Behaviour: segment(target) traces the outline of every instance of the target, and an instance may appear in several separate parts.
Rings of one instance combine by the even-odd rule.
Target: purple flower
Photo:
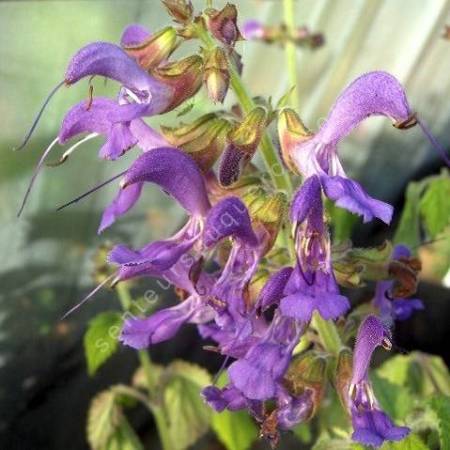
[[[296,246],[298,258],[297,264],[288,281],[284,290],[284,296],[280,303],[280,311],[284,315],[303,322],[309,322],[315,309],[326,320],[335,319],[345,313],[350,307],[347,297],[341,296],[334,276],[331,263],[329,233],[324,224],[320,182],[318,176],[310,176],[296,193],[291,206],[291,219],[296,225]]]
[[[118,81],[123,87],[123,98],[129,98],[142,106],[142,115],[150,116],[165,111],[170,104],[173,93],[173,89],[154,78],[138,65],[136,61],[117,45],[106,42],[97,42],[88,45],[79,50],[72,58],[66,70],[65,83],[71,85],[86,77],[98,75]]]
[[[371,358],[374,351],[379,345],[389,350],[391,346],[391,335],[389,330],[376,316],[368,316],[361,325],[358,332],[354,353],[352,376],[347,394],[345,399],[352,418],[353,432],[352,438],[360,443],[377,447],[381,446],[385,440],[398,441],[407,436],[410,432],[410,428],[396,426],[389,417],[381,410],[375,397],[369,380],[368,373]]]
[[[132,318],[125,321],[120,338],[124,344],[137,349],[145,348],[151,345],[165,341],[173,337],[184,323],[202,324],[211,321],[214,316],[214,311],[204,300],[205,293],[211,288],[213,279],[207,274],[201,274],[199,279],[195,283],[191,278],[191,272],[193,264],[193,258],[188,262],[180,261],[169,269],[159,270],[154,268],[147,270],[146,275],[161,278],[185,291],[190,296],[178,305],[160,310],[146,318]]]
[[[316,175],[320,178],[325,194],[339,206],[362,216],[365,223],[376,216],[386,223],[390,222],[392,215],[392,207],[367,195],[360,184],[347,177],[338,157],[337,148],[340,141],[345,137],[364,119],[373,115],[381,115],[391,118],[396,126],[403,129],[416,123],[407,101],[403,87],[393,76],[385,72],[378,71],[364,74],[351,83],[340,95],[317,133],[311,136],[302,136],[296,141],[287,141],[285,150],[300,173],[306,178]]]
[[[415,311],[422,310],[424,309],[424,304],[420,299],[412,298],[407,299],[403,298],[392,298],[390,293],[395,282],[386,280],[384,281],[379,281],[376,286],[375,296],[373,300],[373,306],[378,309],[381,319],[386,323],[392,325],[393,321],[397,320],[402,321],[409,319]],[[396,245],[391,258],[393,260],[398,260],[402,258],[408,258],[412,255],[407,247],[403,245]]]
[[[286,430],[291,429],[295,426],[311,417],[311,413],[314,408],[313,399],[313,390],[306,388],[302,394],[298,396],[294,396],[289,393],[283,388],[279,388],[277,395],[277,423],[279,428]]]
[[[228,372],[231,381],[235,387],[241,391],[246,398],[253,400],[266,400],[275,397],[278,386],[287,369],[292,356],[292,351],[297,343],[301,333],[299,326],[291,319],[281,316],[277,312],[266,332],[256,344],[250,348],[244,357],[236,361],[229,367]]]
[[[152,268],[163,270],[169,269],[173,265],[199,241],[202,234],[204,219],[210,207],[203,177],[193,160],[187,155],[176,149],[168,147],[153,150],[140,156],[127,171],[121,183],[121,190],[112,204],[105,210],[100,227],[100,231],[112,223],[116,218],[130,209],[138,199],[144,182],[151,182],[157,184],[167,193],[177,200],[190,216],[185,226],[171,238],[150,243],[139,250],[132,250],[123,245],[116,246],[109,255],[109,261],[124,267],[144,266],[135,271],[136,276],[143,274]],[[132,272],[128,269],[126,273],[128,279]],[[119,271],[119,277],[124,273]]]

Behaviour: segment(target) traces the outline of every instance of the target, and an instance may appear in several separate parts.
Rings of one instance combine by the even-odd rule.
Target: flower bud
[[[207,172],[213,165],[222,152],[225,145],[226,135],[231,126],[227,120],[219,117],[216,114],[210,113],[202,116],[190,124],[183,124],[176,128],[161,126],[162,133],[167,141],[172,145],[183,150],[187,153],[195,160],[202,171]]]
[[[244,196],[244,200],[248,206],[249,212],[253,222],[260,223],[266,231],[269,237],[264,252],[266,252],[270,250],[275,242],[288,209],[288,201],[286,196],[283,192],[278,192],[274,194],[270,194],[258,189],[259,190],[253,190],[253,194],[248,194]]]
[[[167,27],[151,36],[142,43],[130,45],[124,45],[123,47],[127,54],[134,58],[142,68],[148,70],[156,67],[168,58],[175,48],[176,46],[176,30],[172,27]]]
[[[169,13],[173,18],[174,21],[180,24],[186,24],[192,20],[193,14],[193,6],[190,0],[162,0],[162,2],[167,9]]]
[[[349,402],[349,392],[350,382],[352,377],[352,373],[353,357],[351,350],[347,348],[343,348],[339,353],[336,367],[335,378],[335,387],[341,402],[345,410],[347,410]]]
[[[289,390],[294,396],[299,396],[307,390],[312,391],[312,407],[308,417],[304,420],[308,420],[313,417],[319,406],[325,391],[326,381],[327,359],[313,351],[308,351],[294,359],[287,371],[285,376],[285,380]]]
[[[237,26],[237,10],[235,5],[227,3],[223,9],[219,11],[211,8],[205,11],[207,18],[207,24],[208,28],[215,38],[227,45],[233,47],[236,41],[243,38],[242,37]]]
[[[265,108],[261,107],[255,107],[241,123],[236,125],[234,129],[228,134],[228,143],[224,152],[219,170],[219,180],[222,186],[229,186],[238,180],[247,164],[253,156],[259,144],[265,129],[267,122],[267,112]]]
[[[312,137],[313,135],[305,126],[295,111],[290,108],[286,108],[279,112],[278,131],[281,149],[281,153],[283,160],[289,169],[296,173],[298,172],[291,159],[291,154],[297,144],[302,142]]]
[[[204,76],[204,80],[208,93],[208,95],[213,102],[218,102],[222,103],[228,90],[230,76],[228,70],[228,64],[226,55],[223,49],[217,46],[213,51],[212,50],[206,58]]]
[[[153,69],[152,74],[155,78],[173,89],[171,100],[167,108],[161,112],[166,112],[173,109],[195,94],[201,88],[203,68],[203,59],[197,55],[192,55],[181,60],[173,62],[157,68]]]

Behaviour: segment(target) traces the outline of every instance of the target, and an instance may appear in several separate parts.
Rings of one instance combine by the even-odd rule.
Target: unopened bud
[[[203,60],[199,55],[192,55],[181,60],[173,62],[157,68],[152,71],[152,75],[157,79],[173,89],[171,101],[169,105],[164,112],[170,111],[194,95],[198,91],[202,84]]]
[[[204,80],[209,96],[213,102],[218,102],[222,103],[228,90],[230,75],[229,75],[227,58],[224,49],[217,47],[207,55],[204,73]]]
[[[176,30],[172,27],[167,27],[148,38],[144,42],[134,45],[124,45],[123,47],[127,54],[134,58],[142,68],[148,70],[156,67],[166,60],[174,50],[176,47]]]
[[[288,168],[297,173],[297,170],[292,161],[291,155],[296,145],[312,137],[313,135],[305,126],[295,111],[289,108],[285,108],[279,113],[278,128],[278,132],[281,149],[281,154],[284,161]]]
[[[267,119],[268,115],[266,109],[262,107],[255,107],[240,124],[236,125],[234,129],[228,134],[228,144],[224,152],[219,171],[219,180],[222,186],[229,186],[238,180],[247,164],[253,156],[259,144],[267,124]]]
[[[343,348],[339,353],[336,367],[335,378],[335,387],[344,409],[347,409],[349,402],[349,396],[351,395],[350,388],[350,383],[352,376],[353,356],[351,350],[347,348]]]
[[[210,9],[206,10],[205,13],[207,17],[207,24],[208,28],[215,38],[229,46],[233,46],[238,39],[243,39],[237,26],[237,10],[235,5],[228,3],[222,10]]]
[[[288,209],[288,201],[286,195],[281,192],[274,193],[276,194],[268,193],[261,194],[247,203],[250,215],[253,221],[262,225],[268,234],[268,238],[264,252],[268,252],[272,247],[275,242],[287,213]]]
[[[162,0],[162,2],[167,9],[169,13],[173,18],[174,21],[180,24],[186,24],[192,20],[193,14],[193,8],[192,4],[190,0]]]
[[[162,126],[161,130],[166,140],[172,145],[183,150],[193,158],[204,172],[207,172],[213,165],[222,152],[225,145],[226,135],[231,126],[227,120],[219,117],[216,114],[210,113],[199,118],[190,124],[184,124],[176,128],[166,127]]]

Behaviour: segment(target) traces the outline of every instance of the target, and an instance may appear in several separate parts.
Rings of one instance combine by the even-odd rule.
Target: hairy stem
[[[289,88],[293,87],[290,96],[290,103],[294,109],[299,109],[299,96],[297,84],[297,61],[296,48],[295,44],[291,39],[287,39],[284,46],[287,66]],[[294,0],[283,0],[284,19],[287,31],[289,37],[293,36],[295,31],[294,8]]]

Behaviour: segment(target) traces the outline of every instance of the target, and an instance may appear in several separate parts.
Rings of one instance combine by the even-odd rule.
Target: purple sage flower
[[[368,375],[371,358],[374,351],[378,346],[382,346],[386,349],[391,350],[391,333],[384,323],[375,316],[368,316],[361,325],[358,332],[353,359],[353,369],[348,392],[345,399],[352,419],[353,431],[352,439],[365,445],[380,447],[384,441],[397,441],[406,437],[410,431],[409,427],[396,426],[385,412],[381,410],[374,395]]]

